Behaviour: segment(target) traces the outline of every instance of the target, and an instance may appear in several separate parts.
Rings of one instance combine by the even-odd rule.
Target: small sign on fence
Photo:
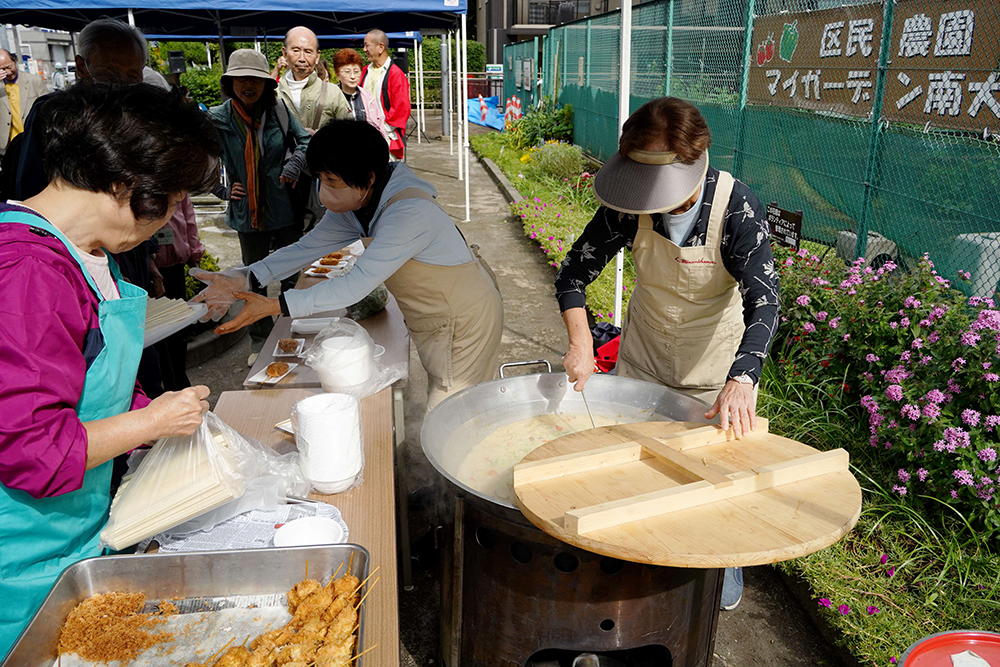
[[[771,232],[771,239],[777,244],[798,250],[801,238],[803,211],[787,211],[778,207],[777,203],[773,202],[767,205],[767,219]]]
[[[523,63],[523,59],[518,58],[516,62],[514,70],[515,89],[522,89]]]
[[[495,63],[493,64],[486,64],[486,73],[489,79],[497,80],[503,78],[503,63]]]

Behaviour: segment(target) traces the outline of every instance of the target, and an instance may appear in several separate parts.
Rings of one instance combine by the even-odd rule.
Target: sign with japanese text
[[[771,230],[771,240],[780,245],[798,250],[801,238],[803,217],[802,211],[793,212],[784,210],[778,207],[777,203],[772,202],[766,207],[767,220]]]
[[[1000,125],[1000,73],[997,69],[997,55],[1000,51],[1000,5],[993,0],[901,0],[896,4],[888,49],[882,116],[891,121],[977,131]],[[754,24],[748,91],[749,103],[803,108],[851,116],[869,117],[872,112],[882,38],[882,4],[757,17]]]

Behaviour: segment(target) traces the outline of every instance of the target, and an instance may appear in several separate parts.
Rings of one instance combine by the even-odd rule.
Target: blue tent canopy
[[[330,35],[317,35],[321,48],[361,47],[365,37],[364,33],[358,34]],[[182,35],[160,34],[146,34],[145,37],[149,40],[192,42],[205,42],[218,40],[218,35]],[[423,37],[420,31],[404,31],[406,32],[387,33],[390,47],[412,47],[414,41],[423,42]],[[245,41],[249,38],[243,37],[225,36],[226,41]],[[282,39],[282,35],[268,35],[272,39]]]
[[[132,10],[136,26],[146,34],[167,35],[212,35],[212,39],[225,38],[248,39],[283,36],[287,30],[298,25],[306,25],[319,34],[339,34],[354,35],[377,27],[389,33],[416,29],[449,29],[454,27],[457,16],[467,12],[467,0],[31,0],[0,0],[0,15],[6,23],[37,25],[49,28],[77,31],[92,20],[104,16],[128,20],[128,10]]]

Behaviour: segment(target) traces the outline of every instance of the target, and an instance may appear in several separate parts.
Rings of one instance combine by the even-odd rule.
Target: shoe
[[[737,607],[741,601],[744,585],[742,568],[725,568],[720,607],[721,610],[731,611]]]
[[[258,353],[253,353],[248,356],[247,361],[247,365],[248,367],[252,367],[256,361],[258,357]]]

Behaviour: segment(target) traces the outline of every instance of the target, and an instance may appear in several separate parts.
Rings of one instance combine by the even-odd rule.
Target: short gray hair
[[[104,17],[91,22],[84,27],[78,35],[76,42],[77,53],[87,62],[94,49],[99,45],[117,45],[124,40],[130,40],[142,50],[144,63],[148,60],[148,45],[144,36],[138,29],[118,19]]]

